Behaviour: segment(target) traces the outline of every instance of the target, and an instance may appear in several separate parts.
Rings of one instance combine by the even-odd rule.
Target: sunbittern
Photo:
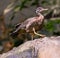
[[[40,13],[49,9],[45,9],[41,7],[38,7],[36,10],[37,16],[35,17],[29,18],[23,22],[18,24],[17,25],[15,30],[11,33],[9,34],[12,36],[16,36],[19,32],[20,30],[20,34],[22,32],[22,33],[26,32],[35,34],[40,36],[43,37],[44,35],[36,33],[35,31],[40,30],[42,27],[44,20],[44,16]],[[25,31],[22,31],[23,29]]]

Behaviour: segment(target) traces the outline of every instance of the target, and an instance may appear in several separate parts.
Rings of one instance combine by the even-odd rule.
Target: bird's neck
[[[38,14],[39,18],[40,19],[44,19],[44,16],[40,13]]]

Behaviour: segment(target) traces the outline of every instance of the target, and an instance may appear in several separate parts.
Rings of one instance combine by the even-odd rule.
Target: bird
[[[27,32],[28,33],[33,34],[43,37],[46,35],[39,34],[35,31],[40,30],[41,30],[44,20],[44,16],[41,14],[43,11],[47,11],[48,9],[46,7],[46,9],[42,7],[38,7],[36,10],[37,17],[36,15],[36,17],[32,17],[27,19],[23,22],[22,23],[18,23],[15,27],[15,29],[9,34],[12,36],[17,36],[20,32],[20,34],[23,33]],[[33,40],[33,35],[32,38]]]

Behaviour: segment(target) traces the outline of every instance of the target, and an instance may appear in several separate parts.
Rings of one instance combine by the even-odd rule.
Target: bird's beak
[[[45,11],[49,10],[48,9],[44,9],[41,11],[39,12]]]
[[[47,10],[49,9],[45,9],[43,10]]]

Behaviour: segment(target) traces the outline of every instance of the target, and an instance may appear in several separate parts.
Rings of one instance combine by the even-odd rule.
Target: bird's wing
[[[26,25],[30,22],[34,21],[36,18],[37,17],[34,17],[26,19],[23,23],[22,21],[23,26],[25,24]]]
[[[24,30],[28,29],[30,25],[33,25],[31,24],[35,21],[36,17],[31,18],[27,19],[19,25],[18,26],[13,32],[14,33],[18,32],[20,29],[24,29]]]
[[[35,21],[36,17],[31,17],[33,18],[29,18],[27,19],[23,22],[21,24],[18,28],[24,29],[25,27],[26,29],[26,26],[31,24]]]
[[[34,18],[29,18],[28,20],[23,23],[27,24],[25,26],[27,30],[32,24],[33,26],[33,24],[36,20],[37,17],[32,17]]]

